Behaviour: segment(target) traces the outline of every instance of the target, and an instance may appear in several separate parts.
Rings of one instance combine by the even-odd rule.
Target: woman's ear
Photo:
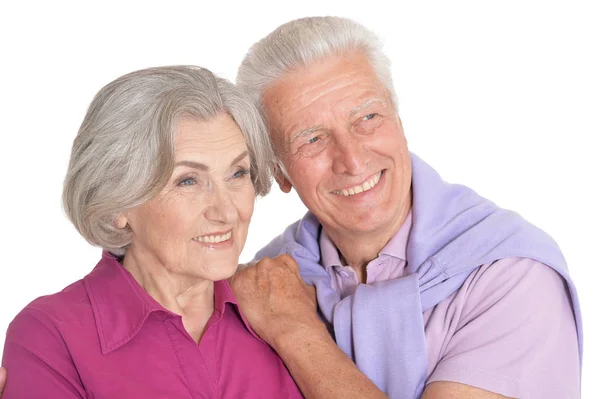
[[[127,227],[128,223],[128,221],[126,215],[123,213],[121,213],[114,219],[113,224],[117,229],[123,229]]]

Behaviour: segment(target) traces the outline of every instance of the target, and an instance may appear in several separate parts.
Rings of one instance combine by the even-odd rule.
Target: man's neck
[[[408,207],[400,213],[398,220],[394,223],[390,223],[385,230],[371,233],[347,234],[326,230],[328,235],[339,251],[340,255],[340,259],[344,265],[351,266],[355,271],[361,283],[366,283],[367,277],[367,272],[366,268],[369,262],[377,258],[381,251],[402,226],[406,219],[410,210],[410,202]]]

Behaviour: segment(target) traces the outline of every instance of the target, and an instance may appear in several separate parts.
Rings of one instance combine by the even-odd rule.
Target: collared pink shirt
[[[229,285],[224,281],[216,281],[214,287],[214,311],[198,345],[185,330],[180,316],[165,309],[148,294],[111,254],[104,253],[101,260],[90,274],[56,294],[36,299],[18,314],[8,329],[2,364],[10,371],[2,399],[54,399],[85,398],[103,399],[206,398],[302,398],[300,393],[282,361],[272,349],[255,335],[242,315]]]

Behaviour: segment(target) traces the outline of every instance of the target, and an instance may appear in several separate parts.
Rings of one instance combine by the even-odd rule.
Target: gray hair
[[[159,193],[169,180],[174,167],[174,139],[178,122],[186,118],[210,121],[225,113],[231,116],[244,134],[251,159],[251,177],[257,196],[267,194],[270,188],[273,156],[263,120],[252,99],[228,81],[203,68],[191,66],[175,66],[144,69],[122,76],[101,89],[92,101],[74,142],[63,190],[63,206],[66,214],[79,232],[87,241],[119,255],[123,255],[132,235],[129,228],[119,229],[114,224],[116,217],[123,211],[142,205]]]
[[[382,50],[383,44],[375,34],[362,25],[350,19],[338,17],[310,17],[291,21],[280,26],[267,36],[252,46],[239,67],[236,82],[252,95],[257,102],[261,103],[264,92],[267,88],[286,73],[308,65],[313,61],[335,54],[351,51],[359,51],[364,53],[367,57],[376,74],[389,93],[393,105],[397,110],[397,97],[394,89],[389,60]]]

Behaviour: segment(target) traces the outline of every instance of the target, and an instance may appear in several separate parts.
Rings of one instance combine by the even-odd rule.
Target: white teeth
[[[232,234],[232,232],[230,231],[222,235],[214,235],[202,236],[194,238],[194,240],[201,242],[208,243],[218,243],[226,241],[230,239]]]
[[[349,196],[361,193],[367,191],[371,189],[376,185],[377,185],[381,177],[382,172],[380,172],[370,180],[366,181],[360,185],[353,187],[332,192],[335,194],[340,194],[344,196]]]

